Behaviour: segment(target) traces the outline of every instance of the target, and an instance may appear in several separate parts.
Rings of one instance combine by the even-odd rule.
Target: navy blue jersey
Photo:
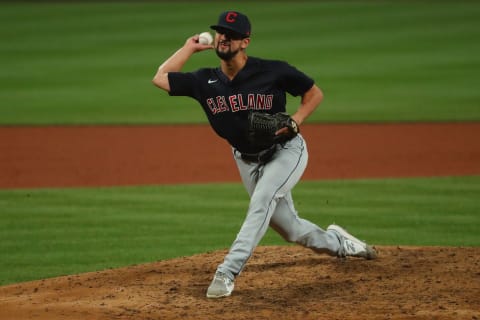
[[[270,113],[286,112],[286,93],[296,96],[302,95],[312,87],[314,83],[312,79],[286,62],[261,59],[249,57],[245,66],[231,82],[219,68],[205,68],[192,72],[172,72],[168,74],[170,89],[169,94],[173,96],[188,96],[197,100],[203,108],[214,131],[241,152],[252,153],[259,152],[248,141],[246,134],[248,112],[252,110]]]

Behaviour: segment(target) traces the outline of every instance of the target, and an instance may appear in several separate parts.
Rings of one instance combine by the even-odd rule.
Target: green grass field
[[[210,185],[190,185],[78,189],[0,190],[1,223],[0,228],[0,284],[104,269],[189,255],[229,247],[242,223],[248,203],[247,195],[240,184],[214,184]],[[476,197],[480,192],[480,177],[458,177],[454,178],[322,181],[301,182],[294,190],[297,209],[302,216],[324,227],[333,222],[344,225],[361,238],[375,244],[390,245],[425,245],[480,246],[478,232],[480,204]],[[286,244],[277,234],[270,230],[262,241],[261,245]]]
[[[310,122],[441,121],[480,121],[480,3],[471,1],[238,1],[227,4],[250,15],[253,26],[252,43],[248,50],[249,55],[288,61],[313,77],[325,93],[326,99]],[[222,1],[160,2],[83,3],[69,1],[44,3],[4,3],[0,5],[0,125],[207,123],[197,102],[187,98],[171,98],[150,83],[158,66],[194,33],[205,32],[227,5]],[[0,285],[17,282],[154,261],[229,247],[243,220],[248,200],[240,184],[166,186],[75,189],[0,190]],[[332,222],[343,224],[360,237],[376,244],[391,245],[426,245],[479,246],[480,177],[457,177],[453,178],[319,181],[301,182],[294,190],[297,208],[302,215],[324,227]],[[186,70],[219,65],[214,52],[202,52],[187,63]],[[269,230],[261,244],[285,244],[283,240]],[[290,98],[289,109],[293,111],[299,101]]]
[[[480,3],[472,1],[317,1],[239,1],[227,4],[245,12],[251,17],[253,28],[252,42],[248,51],[250,55],[287,60],[313,77],[324,91],[326,98],[320,109],[312,116],[311,121],[339,122],[364,121],[443,121],[480,120],[480,41]],[[158,66],[193,34],[208,30],[227,5],[220,1],[199,1],[183,2],[166,1],[158,3],[96,3],[2,4],[0,12],[1,29],[0,56],[0,124],[27,124],[200,123],[206,122],[205,117],[195,101],[188,98],[170,98],[150,83]],[[201,66],[218,66],[218,60],[213,52],[204,52],[195,56],[184,69],[192,70]],[[298,100],[290,99],[289,110],[296,108]]]

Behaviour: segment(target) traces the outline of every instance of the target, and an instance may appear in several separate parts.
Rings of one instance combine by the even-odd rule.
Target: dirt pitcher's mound
[[[354,258],[340,259],[315,254],[309,250],[296,246],[258,247],[242,275],[236,280],[236,289],[231,297],[218,300],[209,300],[204,296],[217,264],[222,260],[226,251],[219,251],[188,257],[112,270],[55,278],[0,287],[0,319],[82,319],[146,319],[356,319],[480,319],[480,248],[436,247],[376,247],[380,254],[377,260],[368,261]]]

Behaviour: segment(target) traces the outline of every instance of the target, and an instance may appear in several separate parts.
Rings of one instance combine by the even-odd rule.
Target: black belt
[[[247,162],[264,163],[262,164],[266,163],[271,160],[271,159],[277,150],[277,145],[275,144],[270,147],[257,153],[249,154],[251,153],[242,153],[238,151],[240,154],[242,159]]]

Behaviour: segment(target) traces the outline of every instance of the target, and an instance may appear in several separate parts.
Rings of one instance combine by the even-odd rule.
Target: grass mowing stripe
[[[438,245],[479,245],[479,240],[475,233],[476,227],[480,219],[476,213],[480,206],[477,195],[480,191],[480,186],[478,177],[470,178],[454,178],[382,180],[376,180],[336,182],[329,186],[333,189],[325,188],[321,189],[326,193],[311,198],[318,199],[318,211],[326,211],[334,221],[346,225],[353,224],[356,232],[361,236],[385,244]]]
[[[254,35],[248,54],[289,61],[312,76],[325,91],[326,99],[321,108],[312,116],[311,121],[325,121],[480,120],[478,83],[480,71],[479,45],[480,19],[480,4],[470,1],[424,3],[386,1],[286,2],[249,2],[236,4],[236,8],[249,14],[253,22]],[[150,81],[157,66],[184,42],[186,37],[207,28],[225,6],[223,2],[212,2],[206,7],[203,2],[172,2],[155,3],[80,3],[4,4],[0,13],[2,24],[0,50],[0,60],[5,62],[0,70],[0,124],[185,123],[205,123],[206,119],[195,102],[187,98],[173,100],[153,87]],[[196,55],[184,68],[189,70],[206,65],[219,65],[215,54],[206,52]],[[298,106],[298,99],[289,99],[289,112]]]
[[[103,269],[188,255],[229,247],[239,229],[245,214],[248,198],[241,184],[209,184],[205,185],[190,185],[75,189],[0,190],[0,284]],[[454,177],[450,178],[363,180],[304,181],[293,190],[297,209],[302,217],[309,219],[324,228],[333,221],[343,225],[356,235],[374,244],[480,246],[478,233],[480,202],[480,177]],[[260,244],[286,244],[277,234],[269,230]]]
[[[0,282],[5,283],[38,278],[37,272],[41,270],[41,277],[114,267],[132,263],[138,263],[203,252],[209,249],[228,246],[239,227],[239,222],[231,224],[228,213],[235,209],[235,202],[228,199],[217,201],[208,207],[209,211],[216,210],[218,206],[224,206],[223,214],[211,221],[198,214],[205,211],[203,202],[204,190],[199,188],[171,187],[153,189],[143,188],[84,189],[12,191],[0,192],[0,208],[2,223],[0,227]],[[215,232],[215,237],[209,237],[210,232]]]

